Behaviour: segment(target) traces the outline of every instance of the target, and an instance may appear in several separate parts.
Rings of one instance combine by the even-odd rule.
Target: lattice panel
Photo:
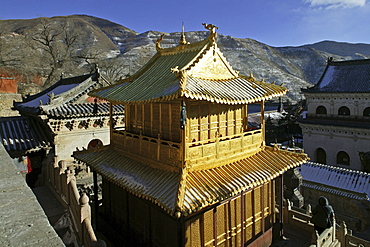
[[[257,212],[261,212],[262,211],[261,204],[261,189],[260,187],[255,189],[254,190],[254,210],[256,213],[257,215]]]
[[[166,140],[170,140],[171,124],[171,119],[170,104],[161,104],[161,138]]]
[[[160,132],[160,104],[158,103],[153,103],[152,106],[152,132],[151,136],[153,137],[157,137]]]
[[[244,198],[245,196],[245,201],[244,199],[245,205],[245,214],[246,218],[248,218],[252,217],[252,193],[251,191],[246,193],[245,192]]]
[[[210,211],[205,212],[204,217],[204,232],[205,246],[214,246],[214,235],[213,214],[213,210],[208,210]]]
[[[129,116],[128,120],[129,122],[127,127],[129,128],[129,131],[134,132],[136,131],[136,122],[135,109],[135,105],[131,105],[127,108],[129,108],[128,115]]]
[[[152,118],[151,114],[152,112],[151,108],[152,104],[145,104],[144,107],[144,125],[143,134],[146,136],[152,136]]]
[[[190,233],[191,238],[187,240],[191,242],[189,246],[201,246],[201,237],[200,232],[201,228],[200,227],[200,223],[199,218],[195,218],[197,219],[192,220],[190,224],[190,228],[191,234]]]
[[[172,136],[171,140],[175,142],[180,142],[181,138],[180,119],[180,113],[181,109],[179,104],[172,104],[171,107],[171,132]]]
[[[218,115],[214,114],[212,116],[211,114],[209,118],[210,122],[209,126],[210,130],[210,138],[215,138],[216,134],[218,131],[219,126],[218,119]]]
[[[227,220],[226,222],[227,217],[226,213],[227,213],[225,209],[225,205],[220,205],[222,206],[217,207],[217,242],[220,243],[224,242],[226,239],[226,228]]]

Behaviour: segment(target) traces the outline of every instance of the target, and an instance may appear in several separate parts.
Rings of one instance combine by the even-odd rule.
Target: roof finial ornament
[[[160,45],[161,40],[162,41],[165,34],[162,34],[158,40],[156,42],[156,48],[157,52],[163,49]]]
[[[186,39],[184,29],[184,22],[182,22],[182,31],[180,40],[179,44],[181,45],[185,45],[189,43],[186,41]]]
[[[212,42],[216,42],[216,29],[218,29],[218,27],[212,24],[210,24],[202,23],[202,24],[206,29],[210,31],[210,37]]]

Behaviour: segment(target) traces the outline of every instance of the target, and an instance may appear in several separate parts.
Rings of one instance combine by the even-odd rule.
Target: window
[[[343,106],[341,107],[340,107],[338,111],[338,115],[350,115],[350,111],[348,107]]]
[[[318,106],[316,109],[316,114],[327,114],[327,109],[323,106]]]
[[[339,153],[338,151],[337,158],[337,164],[344,165],[345,165],[349,166],[350,164],[350,159],[349,155],[345,152],[344,151],[340,151]]]
[[[370,107],[368,107],[364,109],[363,114],[364,117],[370,117]]]
[[[317,148],[316,151],[316,161],[317,163],[326,164],[326,154],[325,150],[321,148]]]

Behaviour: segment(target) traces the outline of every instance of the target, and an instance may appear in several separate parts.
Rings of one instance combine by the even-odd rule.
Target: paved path
[[[7,246],[15,247],[24,246],[50,247],[55,246],[65,246],[62,241],[49,223],[48,219],[32,191],[27,185],[25,180],[19,172],[2,145],[0,145],[0,246],[4,247]]]
[[[285,225],[284,228],[284,239],[279,241],[279,242],[272,245],[271,247],[309,247],[311,242],[311,234],[307,233],[308,232],[301,231],[298,229],[292,229]]]

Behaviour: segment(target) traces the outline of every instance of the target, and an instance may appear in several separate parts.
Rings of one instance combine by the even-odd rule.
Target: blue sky
[[[251,38],[272,46],[296,46],[318,42],[324,40],[332,40],[341,42],[360,43],[370,43],[370,0],[189,0],[185,1],[173,0],[80,0],[0,0],[0,19],[24,19],[81,14],[90,15],[110,20],[140,33],[150,30],[166,32],[179,32],[184,21],[185,31],[195,31],[204,30],[202,23],[211,23],[219,27],[218,33],[229,35],[239,38]]]

